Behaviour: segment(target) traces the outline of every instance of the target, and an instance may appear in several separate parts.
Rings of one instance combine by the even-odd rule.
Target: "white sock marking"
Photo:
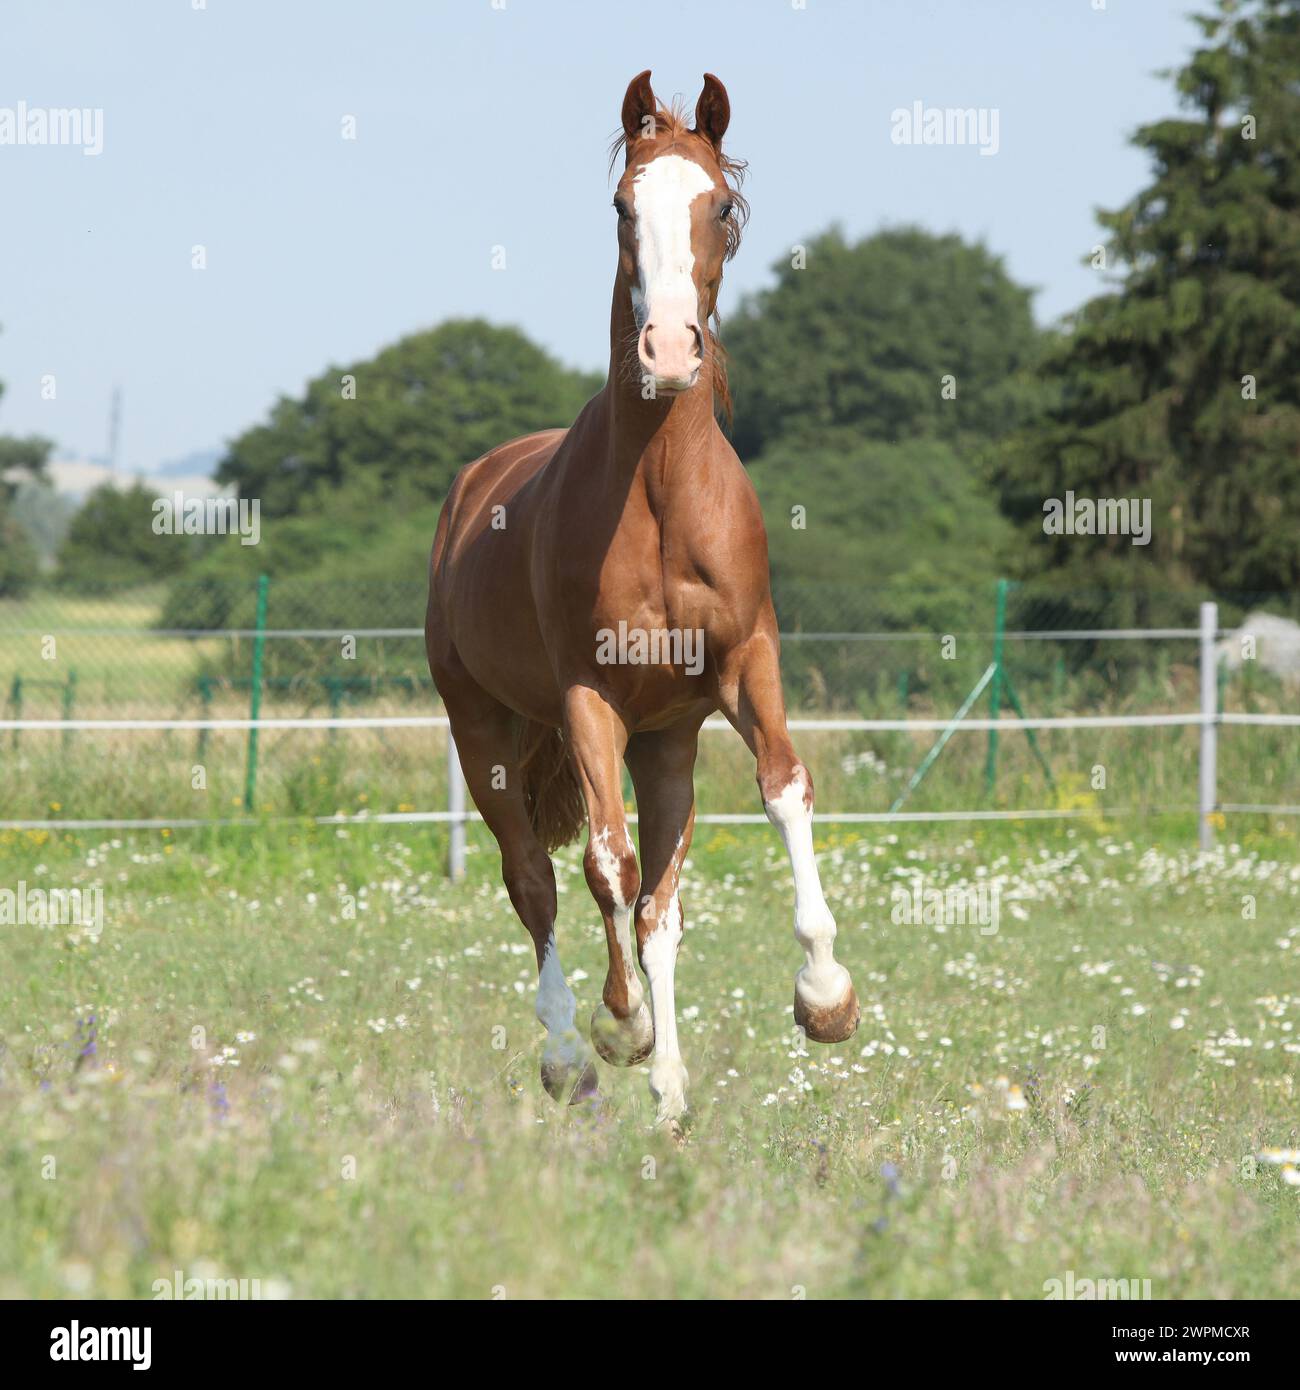
[[[805,804],[806,783],[800,771],[777,797],[765,803],[766,814],[781,834],[791,864],[795,887],[795,936],[805,952],[806,962],[797,975],[796,988],[807,1004],[816,1007],[833,1007],[843,999],[849,987],[848,972],[833,958],[833,944],[836,934],[836,924],[824,898],[813,849],[812,814]]]
[[[648,979],[655,1036],[655,1049],[650,1071],[650,1086],[658,1102],[657,1123],[663,1123],[677,1118],[686,1110],[685,1089],[688,1077],[679,1052],[676,1022],[674,990],[675,963],[683,932],[683,921],[679,897],[675,891],[666,910],[658,915],[656,929],[647,937],[641,952],[641,963]]]
[[[548,1035],[543,1051],[543,1060],[566,1066],[581,1066],[587,1059],[586,1046],[575,1026],[576,999],[568,985],[556,949],[555,938],[552,932],[545,947],[536,996],[536,1016],[546,1029]]]
[[[608,887],[613,905],[613,914],[616,936],[624,965],[629,1007],[634,1014],[644,1004],[644,993],[633,962],[631,930],[632,916],[632,904],[625,901],[623,895],[620,857],[612,852],[609,846],[612,831],[609,826],[592,836],[591,844],[598,871]],[[636,854],[629,834],[625,826],[623,832],[627,854]]]

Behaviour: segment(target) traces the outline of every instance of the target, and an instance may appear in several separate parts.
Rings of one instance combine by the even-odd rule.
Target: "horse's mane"
[[[727,224],[727,241],[723,261],[729,261],[738,249],[750,209],[741,189],[748,163],[709,146],[731,192],[734,210]],[[725,350],[720,339],[721,317],[715,304],[711,325],[706,325],[714,394],[727,425],[732,423],[732,403],[728,382]],[[697,135],[691,124],[693,117],[682,98],[676,97],[670,107],[656,104],[654,144],[665,141],[669,150],[684,137]],[[613,172],[619,153],[628,150],[629,140],[626,132],[620,131],[610,144],[609,173]],[[646,137],[637,136],[637,143]]]

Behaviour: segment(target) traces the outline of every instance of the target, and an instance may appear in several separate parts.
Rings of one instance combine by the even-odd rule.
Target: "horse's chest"
[[[682,556],[659,533],[646,529],[635,535],[615,536],[598,570],[586,579],[587,598],[570,611],[570,620],[578,629],[576,636],[587,657],[610,686],[647,695],[664,683],[672,687],[691,684],[704,674],[708,651],[707,593]]]
[[[701,603],[706,590],[681,540],[656,530],[627,537],[618,536],[610,547],[599,574],[597,610],[603,622],[621,618],[643,625],[670,626],[701,622]]]

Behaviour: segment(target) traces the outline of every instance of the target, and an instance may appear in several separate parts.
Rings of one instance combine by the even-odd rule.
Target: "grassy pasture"
[[[864,1010],[859,1035],[840,1047],[800,1046],[792,1029],[791,883],[774,835],[763,828],[701,828],[690,857],[678,1002],[692,1108],[682,1146],[654,1131],[645,1075],[600,1067],[603,1107],[559,1109],[540,1090],[531,949],[499,886],[494,849],[474,831],[468,880],[452,888],[440,878],[441,840],[424,830],[293,825],[152,835],[7,833],[0,837],[0,883],[104,888],[103,934],[10,924],[0,996],[0,1295],[144,1297],[174,1275],[259,1279],[264,1296],[1041,1297],[1050,1278],[1150,1278],[1154,1296],[1286,1296],[1300,1255],[1300,1188],[1258,1152],[1300,1144],[1296,1089],[1300,875],[1292,822],[1240,822],[1239,841],[1204,859],[1188,852],[1189,822],[1148,822],[1130,839],[1126,827],[1077,824],[819,833],[821,867]],[[560,943],[584,1022],[598,997],[605,949],[573,848],[560,856]],[[1002,893],[999,930],[894,922],[892,887],[919,873],[928,888],[988,880]]]
[[[259,1280],[265,1296],[1042,1297],[1047,1279],[1150,1279],[1154,1297],[1287,1295],[1300,1248],[1297,1176],[1255,1155],[1300,1144],[1296,1093],[1300,873],[1295,816],[1229,818],[1214,856],[1192,855],[1193,819],[1161,810],[1195,805],[1195,730],[1050,731],[1042,736],[1058,787],[1048,790],[1021,734],[1007,727],[993,806],[1079,810],[1079,821],[975,826],[819,827],[822,870],[865,1015],[857,1038],[834,1049],[800,1045],[793,1032],[790,873],[767,827],[700,827],[685,878],[687,934],[677,985],[692,1110],[682,1146],[653,1130],[645,1075],[600,1067],[603,1106],[560,1111],[540,1090],[532,949],[498,882],[495,849],[475,827],[466,883],[444,883],[442,837],[421,827],[313,827],[310,815],[444,807],[444,738],[432,731],[263,733],[256,827],[148,833],[0,831],[0,887],[103,888],[104,933],[5,924],[8,966],[0,978],[0,1294],[145,1296],[172,1275]],[[0,802],[5,817],[219,817],[241,813],[245,734],[0,735]],[[64,634],[52,669],[22,612],[0,614],[0,669],[37,679],[76,665],[79,715],[196,716],[195,676],[231,654],[220,642],[131,635],[157,618],[157,595],[108,602],[41,595],[38,622]],[[884,811],[933,735],[803,733],[796,740],[816,775],[820,810]],[[1294,730],[1222,729],[1219,789],[1224,802],[1300,804]],[[573,848],[560,857],[561,948],[585,1024],[604,977],[604,942]],[[892,889],[918,875],[927,888],[993,883],[1002,895],[999,929],[894,921]],[[757,810],[751,760],[731,733],[703,735],[697,782],[701,810]],[[983,807],[984,735],[958,734],[909,809]],[[1195,707],[1193,668],[1156,671],[1123,707],[1147,712]],[[861,714],[946,714],[949,691],[911,689],[903,706],[885,676]],[[1035,713],[1099,712],[1088,688],[1069,683],[1026,702]],[[1279,691],[1230,686],[1228,707],[1293,707]],[[267,695],[265,715],[327,712],[297,692]],[[412,714],[429,703],[387,696],[354,712]],[[58,692],[33,688],[26,714],[57,718]],[[244,716],[247,697],[220,693],[211,714]],[[78,626],[121,629],[122,638],[70,634]]]
[[[189,730],[160,732],[0,733],[0,805],[4,819],[218,818],[241,814],[248,734],[217,730],[205,738]],[[910,812],[985,808],[1074,810],[1098,817],[1192,809],[1197,803],[1198,731],[1192,727],[1045,731],[1039,738],[1053,771],[1056,786],[1049,788],[1021,733],[1006,720],[994,798],[985,798],[985,734],[958,732],[906,806]],[[255,809],[268,817],[446,809],[445,736],[439,729],[262,731]],[[816,779],[818,811],[884,812],[929,748],[935,734],[801,731],[794,738]],[[1219,736],[1219,794],[1226,803],[1300,806],[1300,768],[1294,728],[1224,727]],[[702,732],[696,782],[701,812],[759,812],[752,759],[732,730]],[[346,713],[406,715],[434,713],[431,705],[372,700]],[[215,700],[214,717],[247,717],[247,706]],[[267,717],[302,713],[268,700],[262,710]],[[157,718],[162,711],[148,707],[138,713]]]

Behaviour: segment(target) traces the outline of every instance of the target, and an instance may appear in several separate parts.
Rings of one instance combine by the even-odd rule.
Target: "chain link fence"
[[[154,732],[5,730],[0,786],[7,818],[124,814],[203,817],[245,809],[290,815],[437,809],[446,805],[444,735],[431,729],[390,728],[263,730],[256,797],[246,796],[248,737],[243,731],[178,729]],[[6,720],[142,719],[183,721],[249,718],[258,627],[257,583],[180,580],[165,588],[89,597],[49,590],[0,604],[0,690]],[[999,625],[994,590],[911,590],[785,582],[778,576],[773,590],[783,642],[783,675],[792,716],[946,720],[964,702],[992,661]],[[1173,714],[1198,708],[1198,593],[1062,593],[1029,584],[1006,589],[1002,662],[1026,715]],[[422,633],[426,584],[307,583],[274,577],[267,586],[258,713],[262,719],[425,716],[442,712],[425,663]],[[1193,730],[1054,731],[1041,737],[1045,758],[1056,774],[1050,787],[1010,719],[991,788],[983,739],[973,732],[956,736],[914,802],[962,806],[1115,805],[1117,781],[1131,807],[1194,806]],[[1268,713],[1300,710],[1300,644],[1288,672],[1285,633],[1298,608],[1296,595],[1245,595],[1219,600],[1224,660],[1220,670],[1220,709]],[[796,740],[818,776],[819,806],[868,812],[886,809],[933,742],[932,732],[804,732]],[[1225,802],[1300,804],[1300,757],[1294,728],[1252,728],[1223,739]],[[724,751],[701,749],[701,807],[753,810],[752,770],[736,739]],[[1236,628],[1260,612],[1278,620],[1259,649],[1242,659]]]

